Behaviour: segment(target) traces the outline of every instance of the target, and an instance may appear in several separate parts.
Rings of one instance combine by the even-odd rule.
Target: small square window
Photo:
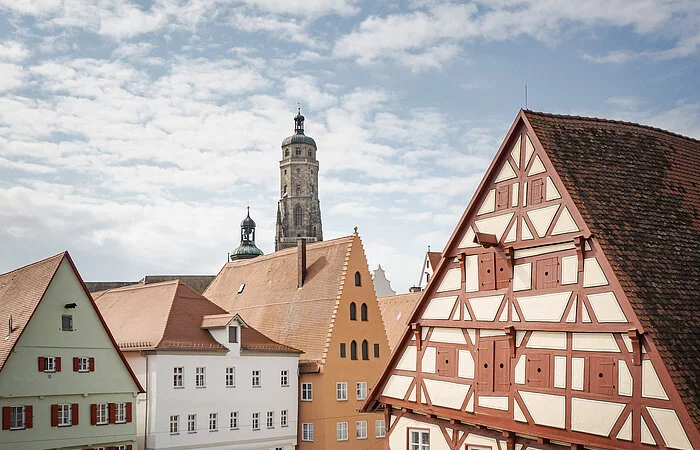
[[[78,357],[77,360],[77,364],[78,372],[89,372],[90,370],[89,358],[87,357]]]
[[[62,317],[62,330],[65,331],[73,331],[73,315],[63,314]]]

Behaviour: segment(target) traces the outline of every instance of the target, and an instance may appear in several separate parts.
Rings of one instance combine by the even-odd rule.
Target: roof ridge
[[[58,257],[64,257],[67,253],[67,251],[62,251],[60,253],[26,265],[12,270],[8,272],[0,274],[0,277],[11,274],[18,271],[29,268],[29,267],[37,265]]]
[[[559,119],[573,120],[595,122],[612,124],[633,126],[657,132],[698,142],[700,142],[699,139],[684,135],[649,125],[626,121],[594,117],[580,116],[576,115],[558,114],[524,109],[523,113]]]
[[[107,292],[125,291],[135,289],[139,289],[155,287],[160,287],[169,284],[185,284],[181,279],[172,280],[155,283],[140,283],[140,281],[134,283],[129,285],[115,288],[107,289],[100,292],[109,293]]]
[[[231,264],[238,266],[253,264],[271,259],[277,257],[285,256],[293,253],[297,251],[297,247],[294,246],[271,253],[253,258],[231,262],[227,262],[224,266]],[[310,249],[327,247],[328,246],[341,244],[343,240],[352,239],[353,235],[346,236],[324,241],[308,243],[307,248],[307,253]]]

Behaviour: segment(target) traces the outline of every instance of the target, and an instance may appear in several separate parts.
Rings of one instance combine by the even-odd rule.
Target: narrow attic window
[[[63,315],[62,316],[62,330],[65,331],[73,331],[73,317],[74,316],[65,314]]]
[[[238,327],[236,326],[230,326],[229,329],[229,343],[238,343]]]
[[[240,294],[241,293],[244,291],[246,285],[244,284],[246,283],[242,283],[239,288],[237,292],[238,293]]]

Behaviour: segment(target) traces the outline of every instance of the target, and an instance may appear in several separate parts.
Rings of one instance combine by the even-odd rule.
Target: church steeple
[[[230,255],[230,260],[234,261],[253,258],[257,256],[263,255],[263,253],[255,244],[255,233],[256,223],[250,216],[250,205],[247,208],[247,216],[241,223],[241,241],[239,247],[232,251]]]
[[[296,117],[294,118],[295,124],[295,134],[299,135],[304,135],[304,123],[305,117],[301,114],[300,110],[300,106],[298,106],[298,113]]]

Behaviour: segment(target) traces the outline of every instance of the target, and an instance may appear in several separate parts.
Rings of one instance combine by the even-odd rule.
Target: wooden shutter
[[[71,405],[71,411],[72,425],[78,425],[79,405],[75,403]]]
[[[132,450],[132,445],[130,444],[126,446],[127,448],[127,450]]]
[[[61,370],[61,357],[55,357],[55,360],[56,372],[60,372]]]
[[[456,368],[456,349],[442,347],[437,349],[437,374],[441,376],[452,377],[456,376],[455,366]]]
[[[591,357],[589,363],[589,385],[590,392],[605,395],[614,395],[617,381],[617,377],[616,364],[614,359],[607,357]]]
[[[78,372],[79,370],[79,358],[77,357],[73,357],[73,370],[74,372]]]
[[[508,288],[512,277],[512,270],[509,263],[508,259],[504,253],[498,251],[495,255],[495,265],[496,287],[497,289],[501,289]]]
[[[10,428],[11,414],[11,407],[7,406],[6,406],[2,408],[2,429],[5,430],[9,430]]]
[[[545,353],[532,353],[527,354],[526,369],[526,381],[528,386],[545,388],[549,387],[550,373],[550,355]]]
[[[97,423],[97,404],[91,404],[90,407],[90,421],[91,425],[96,425]]]
[[[114,424],[116,421],[116,404],[114,403],[109,403],[108,406],[108,420],[110,424]]]
[[[29,429],[33,428],[33,406],[31,405],[25,405],[25,429]]]
[[[39,372],[43,372],[45,369],[45,358],[43,357],[38,357],[38,370]]]
[[[501,187],[497,188],[496,201],[496,210],[500,210],[505,209],[510,207],[510,195],[511,185],[501,186]]]
[[[478,364],[477,371],[477,388],[483,392],[493,392],[493,381],[494,373],[493,369],[494,357],[494,340],[480,340],[478,344],[477,351]]]
[[[90,357],[89,360],[89,370],[90,372],[94,372],[95,368],[95,359],[94,357]]]
[[[58,425],[58,404],[52,404],[51,407],[51,426],[53,427],[57,427]]]
[[[560,282],[558,257],[552,257],[539,260],[536,263],[536,289],[542,289],[555,288],[559,286]]]
[[[479,255],[479,274],[480,290],[491,290],[495,289],[495,276],[494,253],[490,252]]]
[[[529,205],[533,205],[542,203],[544,201],[545,195],[544,178],[538,178],[530,181],[528,189],[529,195]]]
[[[131,402],[127,402],[126,405],[126,421],[127,423],[131,423],[132,421],[132,411],[133,403]]]
[[[505,340],[499,340],[494,342],[495,346],[494,371],[494,392],[508,392],[510,389],[510,350],[509,341]]]

